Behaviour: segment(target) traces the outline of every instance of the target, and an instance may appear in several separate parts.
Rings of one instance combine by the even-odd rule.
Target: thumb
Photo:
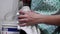
[[[22,9],[21,11],[20,9],[19,14],[24,15],[25,13]]]
[[[31,11],[25,11],[21,10],[20,9],[19,14],[25,15],[23,14],[29,14],[27,13]]]

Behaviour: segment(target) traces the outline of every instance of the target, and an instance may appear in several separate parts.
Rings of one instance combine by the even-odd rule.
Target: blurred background
[[[14,2],[12,0],[9,0],[9,1],[8,0],[0,0],[0,34],[1,34],[1,31],[2,29],[1,29],[2,26],[1,26],[3,22],[4,19],[4,17],[7,12],[7,11],[9,11],[7,7],[9,7],[9,5],[11,6],[12,4],[8,4],[8,3],[11,3],[10,1]],[[19,0],[19,2],[18,2],[18,8],[20,9],[23,6],[22,0]],[[12,8],[12,7],[11,8]]]

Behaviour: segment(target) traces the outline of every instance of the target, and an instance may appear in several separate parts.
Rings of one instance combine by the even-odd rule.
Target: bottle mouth
[[[31,0],[22,0],[23,2],[24,7],[25,6],[29,6],[30,8],[31,4]]]
[[[27,34],[24,30],[20,29],[20,34]]]

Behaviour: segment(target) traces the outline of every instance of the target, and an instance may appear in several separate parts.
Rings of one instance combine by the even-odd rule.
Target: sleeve
[[[47,1],[39,0],[41,1],[36,2],[38,1],[32,1],[31,5],[31,9],[40,13],[40,14],[49,15],[54,14],[58,12],[60,8],[60,1],[58,0],[47,0],[49,1],[45,0]]]

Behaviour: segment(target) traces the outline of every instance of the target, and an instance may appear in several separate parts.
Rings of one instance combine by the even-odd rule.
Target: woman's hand
[[[19,18],[18,16],[20,24],[18,25],[23,26],[25,26],[34,25],[39,23],[41,18],[40,19],[41,15],[34,12],[29,11],[29,12],[20,11],[19,14],[20,12]]]
[[[18,18],[20,23],[18,24],[21,26],[26,26],[33,25],[41,23],[49,24],[54,25],[60,25],[60,15],[44,15],[38,14],[34,12],[29,11],[29,12],[20,11],[20,14]]]

